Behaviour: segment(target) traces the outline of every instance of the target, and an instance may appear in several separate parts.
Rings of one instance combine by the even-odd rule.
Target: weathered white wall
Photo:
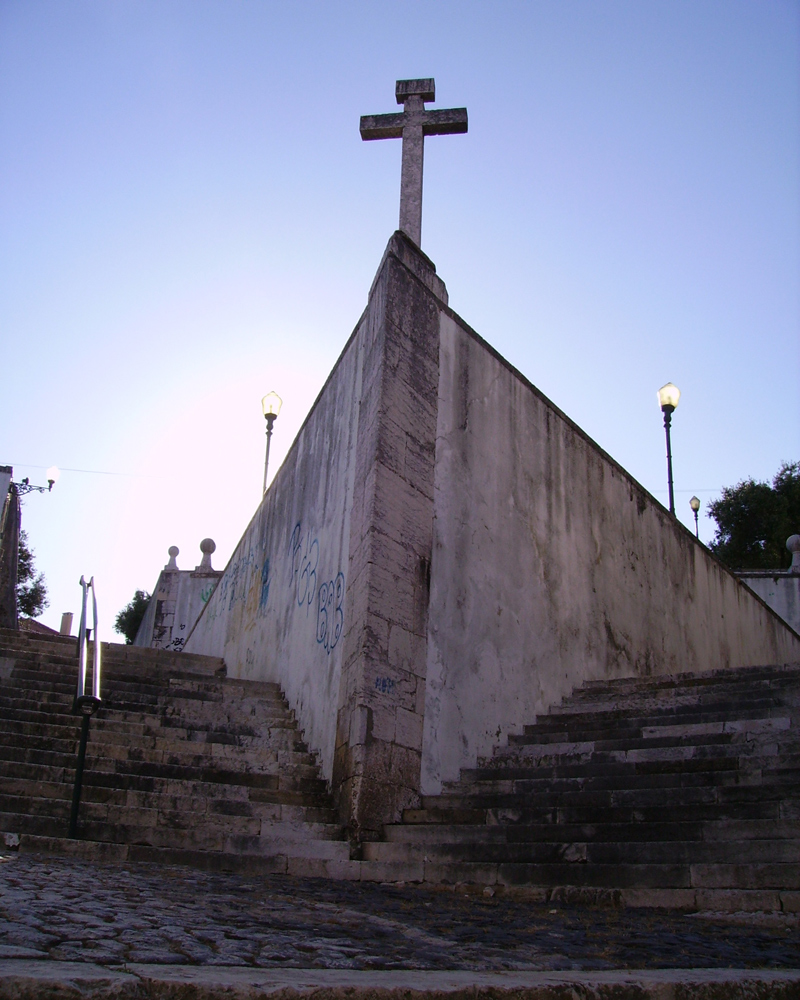
[[[800,641],[703,548],[676,520],[561,413],[452,314],[441,311],[440,371],[434,488],[434,521],[422,777],[422,792],[434,793],[467,766],[589,678],[656,674],[800,659]]]
[[[760,597],[785,621],[797,632],[800,633],[800,574],[796,573],[760,571],[739,571],[736,575]]]
[[[230,676],[280,683],[312,749],[319,752],[324,776],[331,779],[341,667],[342,636],[347,612],[345,597],[354,462],[361,377],[363,329],[359,324],[316,402],[282,466],[234,552],[218,586],[185,646],[186,650],[224,657]]]

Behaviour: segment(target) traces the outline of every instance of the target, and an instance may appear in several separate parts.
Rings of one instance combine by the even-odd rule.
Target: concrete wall
[[[346,593],[354,469],[365,323],[360,322],[234,553],[186,646],[186,650],[224,657],[230,676],[280,683],[304,730],[309,746],[320,753],[323,774],[330,780],[332,773],[344,630],[347,612]]]
[[[678,522],[558,410],[449,311],[441,311],[439,404],[436,437],[434,545],[432,563],[422,789],[431,794],[484,754],[588,679],[669,673],[800,659],[800,641]]]
[[[738,571],[736,575],[781,617],[795,632],[800,633],[800,574],[775,571]]]
[[[401,233],[391,239],[370,293],[365,322],[364,355],[353,500],[350,524],[350,566],[347,596],[348,613],[337,725],[334,779],[341,818],[355,839],[380,838],[383,822],[400,819],[403,808],[419,804],[427,645],[438,374],[439,313],[447,294],[430,261]]]
[[[402,233],[391,238],[369,295],[367,308],[184,648],[224,657],[230,675],[280,683],[337,796],[341,819],[356,839],[373,839],[424,791],[431,792],[587,679],[800,659],[800,640],[629,476],[448,309],[446,291],[431,262]]]

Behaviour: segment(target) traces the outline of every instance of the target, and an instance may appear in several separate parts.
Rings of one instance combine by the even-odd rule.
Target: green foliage
[[[43,573],[36,574],[34,563],[34,553],[28,546],[27,532],[20,530],[16,593],[18,614],[25,617],[34,618],[41,614],[48,605],[47,590]]]
[[[151,595],[142,590],[136,590],[133,598],[123,610],[116,615],[114,630],[124,636],[127,644],[132,644],[145,614]]]
[[[707,510],[717,523],[717,531],[709,547],[717,556],[733,569],[773,569],[788,568],[792,557],[785,547],[788,536],[800,532],[800,461],[783,464],[771,483],[758,482],[751,478],[731,487],[724,488],[720,498],[709,503]]]

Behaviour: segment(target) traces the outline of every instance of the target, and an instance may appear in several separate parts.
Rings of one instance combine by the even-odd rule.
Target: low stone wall
[[[210,557],[216,546],[211,539],[206,539],[201,543],[202,561],[193,571],[179,569],[175,560],[180,551],[174,546],[169,549],[170,560],[159,575],[155,588],[133,643],[136,646],[182,651],[188,637],[223,574],[212,569]]]
[[[781,617],[795,632],[800,633],[800,573],[751,570],[751,571],[737,571],[737,577],[753,591]]]

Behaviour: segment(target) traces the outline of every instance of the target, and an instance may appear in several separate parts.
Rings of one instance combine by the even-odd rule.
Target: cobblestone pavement
[[[0,959],[34,959],[67,962],[93,962],[110,968],[132,963],[298,969],[425,970],[573,970],[697,968],[800,968],[800,931],[795,920],[778,926],[745,917],[743,924],[667,911],[555,906],[515,899],[384,885],[299,878],[206,873],[183,867],[134,864],[95,866],[87,862],[54,856],[9,854],[0,859]]]

